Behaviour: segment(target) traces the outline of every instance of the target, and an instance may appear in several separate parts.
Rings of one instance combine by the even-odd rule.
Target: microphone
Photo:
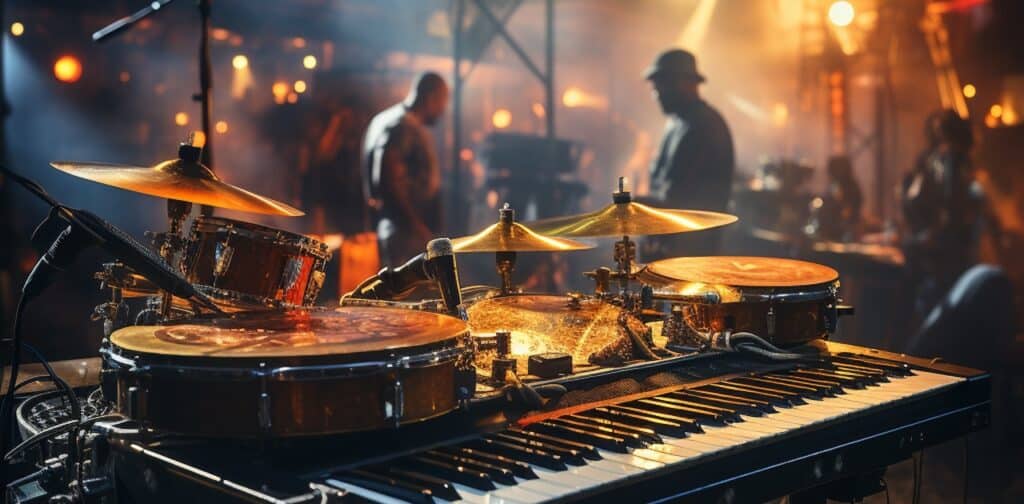
[[[342,298],[360,299],[395,300],[405,298],[418,285],[432,280],[436,282],[448,312],[457,315],[461,304],[461,294],[456,263],[451,242],[448,238],[433,239],[428,243],[426,252],[419,254],[396,268],[384,267],[375,275],[368,278]]]

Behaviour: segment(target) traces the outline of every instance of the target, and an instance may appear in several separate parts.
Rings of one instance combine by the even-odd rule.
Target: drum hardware
[[[501,280],[501,295],[510,295],[516,293],[511,277],[515,266],[517,252],[550,252],[592,249],[593,246],[571,240],[541,235],[515,221],[515,212],[506,202],[499,212],[498,222],[473,235],[453,239],[453,248],[456,253],[495,253],[496,270]]]

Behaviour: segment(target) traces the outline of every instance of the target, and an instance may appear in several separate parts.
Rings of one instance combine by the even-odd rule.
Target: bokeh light
[[[248,58],[244,55],[239,54],[233,57],[232,62],[232,66],[237,70],[242,70],[248,67],[249,63]]]
[[[966,98],[974,98],[977,92],[976,88],[973,84],[969,84],[964,85],[962,90],[963,94]]]
[[[841,27],[849,26],[853,21],[855,17],[855,10],[853,6],[849,1],[843,0],[838,0],[840,1],[833,2],[829,8],[828,13],[829,21],[836,26]]]
[[[303,80],[298,80],[294,82],[293,88],[295,92],[300,94],[305,92],[307,89],[307,83]]]
[[[24,34],[25,29],[24,25],[20,22],[15,22],[11,24],[10,31],[13,36],[18,37]]]
[[[62,82],[71,83],[77,82],[81,77],[83,70],[81,62],[75,57],[70,55],[66,55],[60,57],[55,63],[53,69],[54,74],[57,79]]]
[[[217,121],[215,125],[215,131],[222,134],[228,132],[228,124],[227,122],[222,120],[223,121]]]
[[[496,128],[501,129],[507,128],[511,123],[512,116],[510,111],[504,108],[500,108],[495,111],[492,116],[492,123]]]
[[[183,112],[179,112],[175,114],[174,119],[175,124],[179,126],[183,126],[187,125],[189,121],[189,117],[187,113]]]
[[[312,69],[316,68],[317,64],[317,58],[313,55],[306,55],[303,59],[303,66],[307,69]]]

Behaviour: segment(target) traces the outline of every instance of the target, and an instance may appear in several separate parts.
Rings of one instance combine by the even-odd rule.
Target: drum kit
[[[149,167],[54,161],[53,167],[79,178],[168,200],[169,230],[151,235],[161,257],[222,310],[214,314],[159,290],[151,281],[120,263],[107,263],[97,277],[113,298],[98,308],[96,318],[105,320],[102,392],[112,409],[148,432],[213,438],[272,439],[329,435],[390,428],[431,419],[467,406],[477,398],[556,378],[723,348],[714,343],[724,333],[754,333],[774,349],[828,336],[837,327],[839,275],[831,268],[806,262],[760,257],[679,257],[639,265],[631,237],[700,231],[736,222],[735,216],[715,212],[656,208],[633,201],[621,182],[612,204],[596,212],[520,223],[507,205],[499,211],[499,221],[476,234],[451,240],[453,253],[495,253],[499,286],[464,298],[460,318],[434,309],[439,303],[380,300],[316,306],[329,255],[325,244],[309,237],[243,221],[193,213],[193,205],[285,216],[303,215],[296,208],[224,182],[199,162],[199,149],[183,143],[178,158]],[[587,274],[595,281],[594,293],[524,293],[515,286],[513,276],[517,253],[578,251],[595,247],[575,240],[614,237],[615,268],[599,267]],[[144,307],[131,317],[128,299],[144,299]]]

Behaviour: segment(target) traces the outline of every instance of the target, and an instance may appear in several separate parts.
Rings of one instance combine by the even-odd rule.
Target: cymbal
[[[501,210],[501,217],[498,222],[473,235],[452,239],[454,252],[459,253],[482,252],[549,252],[583,250],[594,248],[594,246],[572,240],[542,235],[519,223],[514,221],[514,213],[507,206]]]
[[[221,208],[256,213],[289,216],[302,216],[304,212],[284,203],[262,196],[220,180],[207,168],[201,164],[180,159],[174,159],[161,162],[151,167],[89,162],[57,161],[49,163],[55,168],[71,175],[102,184],[143,194]]]
[[[110,341],[122,349],[151,354],[228,358],[271,358],[313,356],[342,356],[373,352],[383,352],[435,344],[469,334],[466,323],[456,318],[430,312],[395,308],[347,306],[331,310],[319,309],[240,313],[227,318],[203,319],[162,326],[131,326],[119,329],[111,335]]]
[[[737,221],[737,217],[729,214],[706,211],[657,208],[635,202],[615,203],[595,212],[539,220],[527,223],[535,232],[545,235],[564,237],[618,237],[634,235],[649,235],[670,234],[703,230],[722,226]]]
[[[679,257],[655,261],[647,265],[646,272],[654,275],[662,280],[664,284],[687,283],[719,284],[737,287],[798,287],[832,283],[840,277],[835,269],[817,263],[783,258],[730,256],[709,256],[707,257]],[[660,283],[656,280],[644,278],[654,284]]]

